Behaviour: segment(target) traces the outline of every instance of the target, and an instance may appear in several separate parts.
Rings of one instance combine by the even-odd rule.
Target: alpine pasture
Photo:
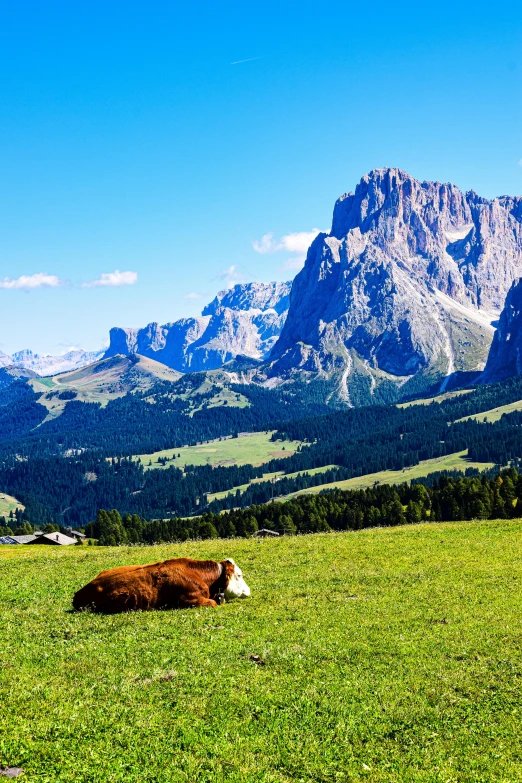
[[[156,783],[291,783],[332,783],[344,781],[468,783],[521,780],[520,726],[522,697],[522,545],[520,520],[494,522],[444,523],[262,540],[219,540],[150,547],[114,548],[1,547],[0,554],[0,704],[0,766],[22,766],[27,783],[150,781]],[[72,593],[104,569],[123,564],[151,562],[177,556],[236,559],[253,591],[251,599],[205,610],[165,611],[108,616],[71,612]]]

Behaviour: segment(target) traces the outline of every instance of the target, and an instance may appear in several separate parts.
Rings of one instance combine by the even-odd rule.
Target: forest
[[[496,476],[454,477],[440,476],[429,487],[422,483],[402,484],[397,486],[381,485],[362,490],[347,491],[329,490],[314,496],[304,495],[284,503],[277,502],[252,506],[245,510],[237,509],[221,514],[206,513],[194,518],[147,521],[138,515],[120,514],[118,510],[99,510],[95,521],[86,526],[86,534],[101,545],[114,545],[132,543],[153,543],[211,538],[248,537],[260,529],[269,529],[283,535],[336,531],[355,530],[372,527],[458,520],[512,518],[522,516],[522,475],[515,469],[509,469]]]
[[[124,416],[132,424],[122,436],[130,446],[134,436],[141,449],[143,443],[169,445],[200,434],[213,430],[228,434],[237,427],[239,415],[248,413],[252,427],[266,425],[268,419],[287,410],[288,420],[279,423],[273,439],[298,439],[307,444],[287,459],[274,459],[260,466],[251,465],[220,467],[187,465],[184,470],[173,466],[160,470],[145,470],[137,461],[111,450],[120,437],[108,427],[106,442],[101,436],[102,430],[74,430],[74,438],[58,424],[65,414],[34,436],[39,444],[28,459],[11,447],[0,464],[0,490],[17,498],[25,507],[25,519],[32,524],[83,527],[94,520],[100,508],[117,508],[121,513],[148,519],[167,519],[198,515],[204,510],[216,514],[225,509],[265,504],[274,496],[384,470],[398,470],[424,460],[468,449],[472,460],[496,463],[501,468],[514,464],[521,455],[522,412],[508,413],[492,424],[457,419],[522,399],[522,379],[516,378],[494,386],[478,387],[475,391],[437,403],[404,407],[378,405],[296,419],[300,403],[287,391],[272,399],[266,389],[239,387],[252,401],[250,408],[224,408],[199,411],[191,417],[172,413],[171,405],[183,405],[170,399],[165,389],[158,391],[159,403],[153,405],[131,395],[115,401],[113,428],[117,426],[119,406],[136,406],[136,418]],[[66,407],[74,418],[79,407],[92,409],[95,417],[97,408],[72,400]],[[275,487],[272,480],[259,481],[265,473],[295,473],[296,477],[279,476]],[[227,497],[209,502],[208,494],[232,490]],[[332,464],[333,468],[311,476],[305,471]],[[184,423],[183,435],[174,435],[177,419]],[[241,494],[233,488],[258,479]],[[309,409],[321,408],[322,403],[309,399]],[[54,454],[59,442],[68,456]],[[171,421],[172,433],[162,425]],[[160,413],[163,403],[168,413]],[[96,448],[85,445],[96,441]]]

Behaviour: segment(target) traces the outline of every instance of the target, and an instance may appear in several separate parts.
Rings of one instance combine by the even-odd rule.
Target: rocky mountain
[[[81,349],[76,349],[59,356],[44,355],[42,356],[32,352],[33,351],[27,349],[15,353],[10,356],[4,353],[0,352],[0,367],[10,367],[27,370],[31,370],[33,374],[41,376],[49,376],[59,373],[68,372],[90,364],[100,359],[103,355],[103,351],[95,352],[88,352]],[[29,375],[25,377],[33,377]]]
[[[267,284],[261,283],[239,284],[230,289],[219,292],[213,301],[203,309],[202,316],[195,318],[185,318],[163,325],[152,323],[141,329],[113,328],[110,332],[110,344],[105,357],[121,354],[127,355],[135,353],[151,358],[181,372],[193,372],[216,369],[237,356],[245,356],[259,361],[267,358],[282,329],[287,313],[291,283],[272,282]]]
[[[497,329],[495,333],[485,369],[480,379],[483,383],[493,383],[522,373],[522,278],[514,282],[507,295],[504,308],[500,316]]]
[[[310,247],[304,267],[293,282],[287,319],[272,353],[268,378],[283,379],[296,376],[331,379],[335,398],[348,404],[391,399],[438,385],[443,390],[459,372],[483,370],[492,338],[496,319],[512,281],[522,274],[522,197],[503,196],[489,201],[473,192],[462,193],[455,185],[419,181],[399,169],[377,169],[364,176],[354,191],[343,196],[335,203],[331,233],[318,235]]]

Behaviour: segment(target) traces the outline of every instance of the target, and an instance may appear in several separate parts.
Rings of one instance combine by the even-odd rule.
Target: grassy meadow
[[[485,471],[494,467],[494,463],[488,462],[478,462],[467,459],[467,450],[427,460],[421,461],[416,465],[399,470],[387,470],[364,475],[340,481],[300,490],[285,497],[284,499],[292,498],[304,494],[316,494],[327,489],[354,490],[359,489],[365,489],[376,484],[400,484],[418,478],[425,477],[432,473],[440,471],[460,471],[464,474],[467,468],[475,468],[481,471]]]
[[[292,455],[301,444],[300,441],[271,441],[272,431],[251,433],[234,438],[217,439],[200,445],[163,450],[150,454],[143,454],[136,457],[146,468],[156,469],[173,466],[182,468],[189,464],[198,466],[208,464],[215,466],[243,465],[248,464],[259,465],[269,461],[274,458],[283,458]],[[158,461],[165,458],[170,461],[164,466]]]
[[[457,422],[472,420],[482,423],[488,422],[489,423],[493,423],[499,420],[504,414],[508,414],[522,410],[522,400],[520,400],[515,402],[501,406],[499,406],[484,412],[470,415],[457,420]]]
[[[522,543],[520,521],[452,523],[264,540],[231,540],[129,548],[93,548],[0,547],[0,765],[22,766],[27,783],[141,781],[153,783],[333,783],[349,781],[448,783],[512,783],[522,780],[520,737],[522,705]],[[73,592],[103,569],[127,563],[143,563],[180,555],[217,558],[235,557],[252,589],[251,599],[211,609],[104,616],[69,612]]]
[[[25,508],[17,499],[11,496],[4,493],[0,493],[0,517],[8,517],[9,513],[16,510],[18,508]]]
[[[216,499],[221,499],[230,495],[235,495],[238,490],[242,494],[247,490],[250,485],[283,477],[290,478],[295,478],[300,475],[316,475],[327,471],[337,466],[334,465],[327,465],[322,467],[309,469],[308,471],[285,473],[281,471],[269,473],[265,473],[262,477],[255,479],[248,483],[244,484],[222,491],[214,493],[209,493],[206,499],[210,502]]]

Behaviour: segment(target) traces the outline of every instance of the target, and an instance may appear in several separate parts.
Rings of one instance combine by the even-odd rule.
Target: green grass
[[[16,508],[20,508],[24,509],[26,507],[17,500],[17,499],[4,493],[0,493],[0,516],[7,517],[11,511],[15,511]]]
[[[329,783],[363,781],[378,783],[509,783],[522,780],[520,729],[522,694],[522,540],[520,521],[438,524],[261,541],[241,540],[116,549],[20,547],[0,547],[0,764],[24,767],[27,783],[139,783]],[[242,565],[253,598],[213,609],[103,616],[68,612],[73,592],[104,568],[127,563],[143,563],[178,555],[220,558],[231,555]]]
[[[457,420],[459,422],[470,420],[474,420],[482,423],[487,422],[492,423],[498,421],[503,415],[522,410],[522,400],[501,406],[499,406],[484,412],[470,415]]]
[[[483,471],[494,467],[494,463],[489,462],[485,463],[468,460],[466,450],[456,453],[419,462],[417,465],[394,471],[390,470],[373,473],[362,476],[298,491],[284,498],[295,497],[302,494],[315,494],[326,489],[337,489],[346,490],[363,489],[377,484],[399,484],[417,478],[424,477],[434,472],[446,470],[451,471],[456,470],[464,472],[468,468],[476,468]]]
[[[180,448],[168,449],[150,454],[143,454],[136,457],[145,467],[156,468],[164,467],[157,462],[161,457],[170,459],[175,455],[174,461],[169,461],[165,467],[175,466],[181,468],[188,464],[197,465],[211,464],[215,466],[222,465],[243,465],[248,464],[259,465],[269,461],[274,458],[284,458],[292,455],[301,443],[297,441],[274,442],[270,440],[272,432],[260,432],[246,434],[236,438],[219,439],[207,442],[198,446],[187,446]]]
[[[434,402],[440,403],[444,401],[455,397],[474,392],[476,389],[463,389],[444,393],[433,397],[428,398],[416,399],[408,402],[396,404],[400,408],[405,408],[416,405],[428,405]]]
[[[250,483],[237,486],[227,490],[214,493],[209,493],[207,496],[208,503],[216,499],[221,499],[230,494],[235,495],[238,489],[242,495],[245,492],[247,488],[253,484],[259,483],[273,479],[282,477],[289,478],[294,478],[300,475],[314,475],[326,472],[326,471],[336,467],[335,465],[329,465],[312,469],[306,471],[296,472],[286,474],[281,471],[263,474],[262,478],[253,479]]]
[[[197,391],[201,393],[211,388],[217,390],[213,397],[206,401],[206,407],[210,409],[222,406],[226,404],[230,407],[234,407],[243,408],[250,407],[250,402],[245,396],[235,392],[226,387],[219,387],[207,381],[206,380]],[[199,407],[193,409],[190,414],[191,417],[198,411],[202,410],[204,406],[200,405]]]

